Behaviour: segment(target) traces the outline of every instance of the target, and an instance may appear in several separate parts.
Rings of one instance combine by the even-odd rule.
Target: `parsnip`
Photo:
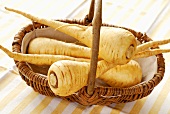
[[[167,53],[170,52],[170,49],[154,49],[150,50],[142,51],[134,55],[133,59],[142,58],[143,58],[155,55],[163,53]]]
[[[109,85],[113,87],[129,87],[137,84],[141,82],[142,78],[142,70],[140,66],[136,61],[132,60],[131,61],[124,65],[118,65],[115,67],[109,70],[98,78],[102,80],[105,82]]]
[[[28,54],[44,54],[61,55],[65,55],[74,57],[79,58],[90,58],[91,56],[91,49],[87,47],[78,45],[72,43],[68,43],[61,41],[60,41],[53,39],[43,37],[39,37],[37,38],[36,38],[30,41],[28,48]]]
[[[170,39],[163,39],[165,40],[152,41],[141,44],[142,45],[137,46],[136,53],[146,50],[148,48],[153,47],[157,47],[157,46],[170,43]]]
[[[62,96],[67,96],[72,94],[76,92],[87,84],[88,76],[89,71],[90,63],[86,62],[81,62],[65,60],[60,61],[56,62],[50,66],[48,73],[48,82],[52,91],[57,95]],[[140,82],[142,77],[141,69],[137,62],[133,61],[134,60],[131,61],[127,64],[120,66],[115,66],[114,64],[106,62],[107,61],[102,60],[98,62],[98,65],[96,74],[96,78],[98,78],[98,77],[109,84],[113,86],[120,87],[126,87],[134,85]],[[113,74],[113,75],[111,74],[112,72]],[[122,75],[121,77],[119,76]]]
[[[83,61],[87,62],[91,61],[89,59],[81,58],[76,58],[68,56],[62,55],[57,55],[41,54],[27,54],[12,52],[5,48],[1,45],[0,44],[0,49],[4,51],[7,55],[17,61],[22,61],[27,62],[32,64],[41,65],[50,65],[57,61],[62,60],[68,60],[79,61]]]

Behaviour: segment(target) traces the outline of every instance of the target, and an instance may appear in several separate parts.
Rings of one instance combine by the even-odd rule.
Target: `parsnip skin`
[[[91,49],[87,47],[78,45],[72,43],[68,43],[61,41],[60,41],[53,39],[43,37],[39,37],[37,38],[36,38],[30,41],[28,48],[28,54],[46,54],[59,55],[63,55],[70,56],[78,58],[90,58],[91,56]]]
[[[142,78],[142,70],[140,66],[136,61],[132,60],[130,62],[124,65],[118,65],[115,67],[109,70],[98,78],[102,80],[105,82],[109,85],[113,87],[129,87],[137,84],[141,82]]]
[[[71,61],[67,60],[64,60],[56,62],[50,66],[48,73],[48,82],[52,91],[57,95],[62,96],[67,96],[72,94],[76,92],[87,84],[89,69],[90,71],[90,63],[84,62]],[[98,62],[96,77],[101,79],[112,85],[114,87],[128,87],[136,84],[140,82],[142,78],[142,73],[140,66],[134,61],[132,61],[127,64],[120,66],[118,66],[114,67],[114,65],[103,60],[99,61],[101,62]],[[108,73],[108,69],[111,69],[109,72]],[[122,75],[124,76],[119,76]],[[112,74],[113,72],[113,76]]]

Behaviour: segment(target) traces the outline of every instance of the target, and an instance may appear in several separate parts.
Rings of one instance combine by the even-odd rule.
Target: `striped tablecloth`
[[[35,92],[28,86],[25,83],[20,77],[18,73],[17,69],[12,59],[8,57],[0,50],[0,114],[17,114],[21,113],[24,114],[30,114],[28,113],[36,114],[40,113],[45,114],[51,114],[49,113],[59,114],[61,113],[66,114],[70,113],[77,114],[94,114],[107,114],[111,113],[112,114],[122,113],[139,114],[137,113],[146,114],[148,113],[153,114],[159,113],[160,114],[165,114],[170,113],[170,69],[170,54],[164,54],[166,65],[166,70],[165,75],[163,79],[160,84],[156,87],[150,95],[142,99],[133,102],[122,104],[114,104],[114,103],[109,106],[102,106],[98,105],[88,106],[82,106],[76,103],[66,101],[59,98],[54,98],[45,96]],[[170,32],[170,0],[107,0],[103,0],[103,22],[127,27],[134,29],[138,31],[145,32],[154,40],[164,39],[169,38]],[[0,44],[1,44],[11,50],[11,45],[14,36],[23,26],[27,25],[31,21],[19,15],[9,12],[4,9],[4,6],[6,6],[22,10],[33,14],[38,16],[51,19],[66,18],[83,18],[88,13],[90,2],[89,0],[33,0],[18,0],[14,1],[10,0],[0,1]],[[164,48],[170,48],[170,44],[160,47]]]

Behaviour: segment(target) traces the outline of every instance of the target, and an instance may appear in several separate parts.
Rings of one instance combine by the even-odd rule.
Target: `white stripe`
[[[74,19],[76,15],[77,16],[81,11],[82,13],[83,9],[86,9],[89,4],[90,4],[88,0],[86,0],[82,2],[81,5],[79,5],[75,10],[74,8],[74,12],[72,11],[68,16],[67,14],[66,18]],[[85,18],[85,15],[84,16]],[[83,17],[82,18],[83,20]]]
[[[14,110],[15,108],[19,103],[23,101],[26,96],[32,92],[32,88],[28,87],[22,91],[19,95],[6,105],[4,109],[0,112],[2,114],[7,114],[11,112],[12,112],[13,108]]]
[[[24,109],[22,110],[21,114],[29,113],[35,109],[42,101],[46,96],[44,95],[39,94],[33,101],[32,99],[32,103],[31,101],[29,105],[28,103],[28,106]]]
[[[63,110],[62,114],[68,114],[74,111],[74,109],[79,105],[77,103],[71,102],[71,104],[70,102],[68,106],[67,104],[67,107]]]
[[[102,19],[103,17],[102,21],[103,19],[103,23],[109,23],[105,21],[107,21],[109,16],[112,10],[114,13],[114,9],[115,11],[118,6],[119,6],[121,2],[115,2],[115,5],[114,3],[110,6],[102,13]],[[106,4],[105,7],[107,6]],[[104,13],[105,12],[107,13]],[[110,16],[110,18],[111,18],[111,17]]]
[[[159,112],[159,114],[168,114],[169,108],[170,110],[170,104],[169,106],[170,100],[170,91],[169,93],[164,101],[164,103],[163,103]]]
[[[137,101],[133,101],[133,102],[126,103],[122,110],[123,111],[119,114],[129,113],[132,109],[134,106],[136,102]]]
[[[111,17],[114,18],[110,21],[108,22],[111,23],[115,23],[117,25],[120,23],[117,24],[118,21],[125,15],[126,15],[126,14],[130,9],[130,8],[134,7],[135,3],[136,5],[137,0],[135,1],[131,2],[133,3],[129,2],[130,3],[126,4],[126,6],[121,6],[123,7],[121,11],[119,11],[115,17],[117,18]],[[114,12],[113,8],[112,11]],[[127,20],[125,19],[124,19],[125,21]],[[135,5],[135,7],[136,7],[136,6]],[[110,12],[109,11],[109,13],[110,13]]]
[[[1,65],[2,65],[2,67],[3,67],[11,71],[10,72],[13,72],[14,70],[15,74],[18,74],[18,73],[16,73],[16,70],[15,70],[12,67],[14,67],[15,66],[14,60],[11,58],[8,57],[7,54],[6,57],[4,57],[0,60],[0,63],[2,63]],[[0,76],[0,78],[3,77],[3,75]],[[8,61],[8,62],[4,62],[4,61]],[[6,46],[6,45],[5,45]],[[9,72],[9,71],[8,72]]]
[[[43,114],[48,114],[52,113],[61,101],[63,99],[57,98],[53,98],[53,100],[47,105],[49,106],[45,106],[47,107],[40,113]]]
[[[116,105],[116,103],[113,103],[109,105],[110,108],[114,108]]]
[[[48,14],[51,12],[45,13],[44,13],[47,9],[48,11],[47,7],[49,4],[53,4],[53,5],[56,3],[52,3],[50,0],[50,2],[46,0],[41,0],[41,3],[40,4],[39,3],[35,3],[35,1],[33,2],[34,1],[30,1],[30,3],[28,2],[24,2],[27,3],[23,5],[18,8],[18,10],[21,10],[27,13],[29,13],[33,15],[36,15],[38,17],[43,17],[42,13],[43,14],[46,14],[48,17]],[[38,4],[40,5],[34,5],[37,4]],[[38,0],[36,1],[39,2]],[[17,13],[16,15],[18,15]]]
[[[170,31],[170,27],[166,25],[168,24],[166,23],[170,23],[170,17],[166,18],[168,19],[164,19],[167,20],[162,22],[158,21],[159,22],[155,24],[156,25],[152,27],[155,27],[153,29],[159,25],[160,25],[159,23],[161,23],[161,26],[159,29],[159,31],[158,31],[154,34],[154,38],[152,39],[156,40],[160,40],[164,38],[164,35]],[[149,33],[151,33],[150,30]],[[170,10],[169,9],[169,11],[170,11]],[[161,17],[161,19],[162,19],[162,18]]]
[[[27,0],[22,1],[24,0],[11,1],[13,0],[4,0],[6,1],[2,4],[4,8],[6,5],[6,7],[17,8],[18,8],[18,7],[23,5],[23,3],[28,3],[27,1],[29,0],[25,1]],[[8,1],[9,1],[9,3],[5,2]],[[29,4],[27,4],[27,5],[28,5]]]
[[[14,73],[14,75],[19,75],[18,70],[15,64],[13,63],[12,62],[9,68],[5,68],[7,67],[2,64],[2,66],[0,66],[0,68],[4,69],[5,71],[4,72],[2,71],[3,72],[0,76],[0,80],[4,80],[2,79],[7,77],[4,76],[8,74],[6,73]],[[1,60],[0,62],[1,64]]]
[[[20,29],[21,28],[27,24],[25,23],[27,23],[29,22],[25,20],[20,18],[20,19],[17,18],[10,20],[14,22],[10,23],[9,22],[10,26],[9,25],[7,29],[3,29],[1,32],[3,33],[0,33],[0,37],[5,38],[7,39],[6,40],[10,39],[10,40],[12,39],[8,38],[5,37],[9,36],[8,34],[10,33],[14,33],[13,35],[11,34],[10,36],[13,36],[17,33],[15,33],[13,32],[18,32]]]
[[[151,27],[150,30],[149,29],[147,33],[152,33],[152,30],[156,29],[154,28],[160,25],[162,26],[159,28],[163,27],[161,28],[166,27],[170,27],[165,25],[170,22],[170,21],[169,17],[165,17],[168,15],[166,14],[170,12],[170,3],[165,10],[164,10],[156,21]],[[159,31],[155,34],[160,35],[155,37],[158,37],[158,39],[162,32],[164,32],[164,30],[167,30],[167,28],[165,29],[159,29]],[[163,20],[165,21],[162,21]]]
[[[160,4],[163,2],[159,0],[155,1],[154,3],[147,12],[145,16],[140,20],[136,26],[138,30],[142,32],[146,32],[150,27],[153,23],[155,19],[157,16],[163,8],[163,6],[162,8]],[[159,9],[159,10],[156,9],[160,8]],[[162,9],[160,9],[161,7]]]
[[[9,30],[7,29],[10,27],[13,29],[16,29],[17,25],[15,28],[15,26],[13,26],[13,24],[17,24],[18,25],[19,24],[25,22],[26,19],[21,18],[21,16],[19,15],[17,15],[13,13],[6,13],[8,14],[3,14],[2,13],[3,17],[0,17],[1,19],[0,23],[2,28],[3,25],[3,29],[0,30],[3,31]],[[4,35],[4,36],[8,34],[5,34],[2,32],[1,31],[0,35]],[[7,32],[10,33],[9,31]]]
[[[162,27],[163,28],[159,29],[158,33],[156,33],[154,38],[153,39],[155,40],[159,40],[166,39],[166,37],[165,39],[163,34],[165,34],[169,32],[170,30],[170,28],[169,28],[165,26],[164,28]],[[170,21],[168,23],[168,21],[164,24],[170,23]],[[170,19],[170,17],[168,18]]]
[[[136,8],[138,9],[134,9],[134,12],[130,15],[132,16],[130,16],[121,24],[124,26],[130,26],[130,23],[133,23],[136,17],[137,16],[143,11],[143,7],[146,6],[147,2],[144,0],[142,1],[141,1],[140,5]],[[133,27],[132,29],[134,29]]]
[[[9,82],[9,84],[4,88],[0,91],[0,97],[1,95],[0,99],[0,103],[1,101],[1,100],[5,98],[8,94],[20,84],[22,80],[21,81],[21,77],[17,76],[14,80],[11,81],[13,82]],[[8,71],[6,71],[4,75],[1,79],[2,81],[4,77],[5,78],[6,78],[5,75],[8,75],[12,73]],[[11,76],[13,76],[12,74]],[[15,75],[14,74],[14,76],[15,76]]]
[[[51,15],[57,15],[57,13],[55,13],[55,10],[57,10],[57,8],[56,7],[60,7],[60,6],[57,6],[58,2],[56,1],[56,3],[54,3],[53,4],[51,3],[49,4],[47,3],[47,4],[46,3],[42,3],[42,4],[46,4],[47,7],[49,5],[49,7],[48,8],[46,7],[46,8],[43,9],[42,8],[38,8],[38,9],[35,8],[36,9],[36,12],[33,11],[32,14],[37,14],[37,16],[43,18],[51,19]],[[56,5],[56,6],[55,6]],[[54,12],[53,12],[54,11]]]
[[[104,106],[101,111],[100,114],[107,114],[111,113],[112,109],[112,108],[105,106]]]
[[[87,108],[83,110],[82,114],[89,114],[93,109],[96,105],[91,105],[93,106],[87,106]]]
[[[63,18],[68,17],[66,16],[71,15],[69,14],[73,12],[71,11],[73,11],[84,1],[80,0],[74,0],[70,3],[69,4],[69,5],[61,10],[59,13],[57,13],[57,18],[61,18],[59,19]],[[51,17],[54,18],[56,17],[56,15],[53,14]],[[83,16],[82,18],[84,18]],[[52,11],[52,10],[51,9],[51,11]],[[51,12],[51,14],[52,14],[52,13]]]

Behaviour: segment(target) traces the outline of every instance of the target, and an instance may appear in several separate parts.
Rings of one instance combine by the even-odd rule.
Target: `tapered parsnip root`
[[[78,45],[72,43],[68,43],[61,41],[60,41],[53,39],[43,37],[40,37],[36,38],[30,41],[28,48],[28,54],[48,54],[59,55],[63,55],[75,57],[80,58],[91,58],[91,49],[87,47]]]
[[[170,49],[151,49],[153,50],[148,50],[140,52],[134,55],[136,56],[132,57],[134,58],[132,59],[143,58],[155,55],[163,53],[167,53],[170,52]]]
[[[58,61],[51,65],[48,71],[48,82],[52,91],[57,95],[62,96],[67,96],[72,94],[76,92],[80,89],[87,84],[89,69],[90,71],[90,63],[86,62],[82,62],[66,60],[61,60],[63,61]],[[98,66],[96,74],[96,77],[98,77],[104,73],[111,68],[115,66],[114,64],[111,64],[103,60],[102,60],[98,62]]]
[[[157,47],[157,46],[166,44],[170,43],[170,39],[164,39],[166,40],[153,41],[147,42],[142,44],[138,46],[137,45],[136,53],[140,52],[152,47],[153,49],[153,47]]]
[[[136,40],[133,34],[130,32],[124,29],[119,28],[109,27],[102,26],[100,32],[100,37],[99,56],[101,57],[105,60],[109,62],[111,62],[115,64],[125,64],[130,61],[134,54],[136,49]],[[92,41],[93,35],[92,30],[92,26],[72,25],[65,23],[62,22],[49,20],[36,17],[21,11],[15,10],[10,8],[6,8],[7,10],[15,12],[24,16],[32,20],[46,25],[51,27],[55,29],[58,28],[59,31],[69,35],[73,37],[83,43],[89,47],[93,46],[92,45]]]
[[[76,58],[68,56],[60,55],[55,55],[39,54],[27,54],[12,52],[0,45],[0,49],[4,51],[7,55],[17,61],[22,61],[27,62],[32,64],[41,65],[50,65],[57,61],[62,60],[68,60],[79,61],[90,62],[90,60],[89,59],[81,58]]]
[[[90,71],[90,63],[84,62],[80,62],[67,60],[64,60],[56,62],[50,66],[48,73],[48,82],[52,91],[57,95],[62,96],[67,96],[72,94],[76,92],[87,84],[89,69]],[[110,84],[110,85],[120,87],[124,87],[131,86],[140,82],[142,77],[142,72],[140,67],[137,62],[133,61],[132,61],[127,64],[120,66],[115,66],[114,64],[106,62],[107,61],[102,60],[98,62],[97,70],[96,74],[96,78],[98,78],[98,77]],[[120,75],[124,75],[125,76],[120,76]],[[113,72],[113,76],[112,74]]]
[[[124,65],[118,65],[115,67],[109,70],[98,78],[102,80],[105,82],[109,85],[113,87],[129,87],[137,84],[141,82],[142,78],[142,70],[140,66],[137,61],[131,60],[131,61]]]

